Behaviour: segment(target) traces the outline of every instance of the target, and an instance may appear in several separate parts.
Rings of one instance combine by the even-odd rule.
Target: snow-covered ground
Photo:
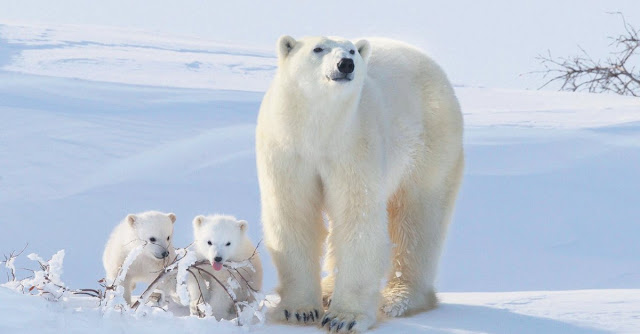
[[[191,243],[191,220],[195,215],[213,212],[229,213],[249,221],[252,240],[260,241],[259,202],[254,153],[254,126],[260,99],[276,67],[272,51],[132,30],[87,26],[0,24],[0,225],[0,254],[20,249],[29,241],[28,251],[50,256],[60,249],[66,249],[63,282],[74,288],[95,288],[102,275],[101,253],[111,228],[128,213],[152,209],[176,212],[175,245],[183,246]],[[376,328],[378,332],[477,333],[561,333],[640,332],[640,208],[638,202],[640,187],[640,100],[615,96],[457,87],[465,116],[467,164],[465,178],[443,258],[438,285],[443,303],[439,309],[412,317],[385,321]],[[0,288],[0,333],[52,332],[117,332],[138,333],[210,332],[215,322],[158,314],[145,318],[103,316],[82,298],[55,304]],[[268,293],[275,285],[275,270],[264,248],[265,289]],[[299,328],[270,325],[252,331],[303,331]],[[231,324],[221,324],[220,330],[236,331]],[[18,268],[29,262],[18,259]]]
[[[424,333],[441,334],[504,333],[533,334],[548,333],[571,334],[638,333],[638,311],[640,304],[640,290],[584,290],[545,292],[474,293],[441,293],[442,304],[438,309],[407,318],[382,320],[370,333]],[[161,311],[142,317],[115,314],[105,317],[96,309],[96,302],[88,298],[75,298],[66,302],[52,303],[36,297],[28,298],[0,287],[0,321],[0,332],[8,334],[57,334],[61,333],[78,334],[92,333],[99,334],[124,333],[148,334],[171,333],[244,333],[247,328],[240,329],[230,322],[217,323],[213,318],[177,317]],[[249,327],[248,331],[254,333],[323,333],[315,327],[287,326],[276,324],[268,324],[257,327]]]

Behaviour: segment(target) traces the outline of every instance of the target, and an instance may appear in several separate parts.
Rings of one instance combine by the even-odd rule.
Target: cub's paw
[[[306,325],[314,324],[319,322],[325,311],[319,306],[314,307],[309,305],[305,305],[297,307],[292,307],[283,305],[279,305],[271,311],[271,318],[276,321],[295,324]]]
[[[346,333],[350,332],[355,333],[363,332],[369,329],[375,322],[375,318],[363,313],[349,312],[341,312],[334,310],[330,310],[325,314],[320,323],[320,327],[325,329],[330,332],[335,333]]]

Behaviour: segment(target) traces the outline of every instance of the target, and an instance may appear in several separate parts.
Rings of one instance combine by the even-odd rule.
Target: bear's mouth
[[[340,76],[337,76],[333,77],[327,76],[327,79],[331,81],[340,82],[347,82],[352,80],[353,78],[352,76],[348,75],[344,75]]]

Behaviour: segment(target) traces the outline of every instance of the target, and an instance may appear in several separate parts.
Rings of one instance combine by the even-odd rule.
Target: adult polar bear
[[[433,285],[439,258],[463,172],[462,117],[452,86],[439,66],[414,47],[399,42],[383,39],[361,40],[355,43],[339,38],[314,37],[298,40],[284,35],[278,42],[278,71],[262,102],[257,125],[257,159],[265,240],[277,268],[281,301],[271,314],[276,320],[303,323],[319,322],[333,331],[363,331],[375,324],[378,307],[393,317],[436,307],[436,299]],[[320,264],[326,232],[322,211],[330,218],[325,269],[329,276],[321,280]],[[380,299],[379,285],[386,272],[387,284]],[[329,302],[328,311],[323,312],[323,296]]]

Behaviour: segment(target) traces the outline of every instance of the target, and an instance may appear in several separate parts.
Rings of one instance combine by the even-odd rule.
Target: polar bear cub
[[[193,249],[196,254],[197,260],[208,260],[211,265],[200,269],[206,271],[195,270],[195,278],[189,274],[187,281],[187,286],[190,298],[190,311],[192,315],[199,315],[198,304],[203,300],[211,306],[212,315],[219,319],[230,319],[235,318],[234,304],[227,293],[216,280],[232,287],[237,301],[252,301],[253,297],[246,285],[258,291],[262,289],[262,267],[260,259],[255,247],[247,235],[248,223],[244,220],[239,220],[232,216],[224,215],[211,215],[207,216],[199,215],[193,221],[194,242]],[[239,267],[237,273],[234,269],[226,270],[224,266],[225,262],[241,262],[248,259],[252,267]],[[229,284],[229,278],[239,281],[240,285]],[[247,281],[244,285],[243,279]]]
[[[103,263],[106,273],[107,282],[114,282],[128,254],[138,246],[143,245],[143,250],[129,267],[123,282],[121,283],[124,288],[124,299],[131,305],[131,292],[135,287],[136,283],[141,282],[149,284],[156,278],[169,259],[175,258],[175,251],[172,244],[173,232],[173,225],[176,220],[175,214],[155,211],[148,211],[140,213],[127,215],[114,229],[105,247],[103,255]]]

